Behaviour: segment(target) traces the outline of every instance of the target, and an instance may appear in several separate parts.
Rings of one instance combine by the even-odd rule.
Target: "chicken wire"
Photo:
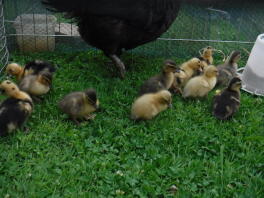
[[[131,51],[134,53],[138,53],[146,55],[151,55],[167,57],[177,56],[182,57],[197,55],[198,50],[205,46],[210,45],[227,53],[232,50],[236,49],[242,51],[242,53],[248,53],[252,47],[256,38],[259,34],[264,32],[264,26],[263,15],[264,3],[254,3],[244,0],[238,8],[237,5],[230,3],[226,5],[219,4],[212,7],[210,5],[186,4],[182,6],[178,16],[174,23],[166,33],[161,36],[157,41],[143,45]],[[48,43],[50,37],[55,38],[54,50],[67,51],[93,49],[80,39],[77,27],[74,22],[63,17],[63,14],[57,13],[49,13],[42,4],[40,0],[9,0],[4,3],[5,17],[5,21],[8,38],[8,46],[11,51],[19,49],[17,40],[19,36],[25,41],[30,36],[34,38],[34,42],[30,41],[33,49],[36,45],[36,40],[41,37]],[[46,30],[36,34],[36,31],[29,33],[16,31],[14,27],[14,21],[23,14],[30,14],[34,16],[38,14],[48,15],[53,14],[57,21],[55,25],[53,33],[49,32],[48,23]],[[37,30],[37,23],[33,19],[34,29]]]
[[[4,22],[3,9],[3,2],[4,1],[0,0],[0,74],[1,74],[4,67],[7,63],[9,54],[8,53],[7,46],[6,35]]]

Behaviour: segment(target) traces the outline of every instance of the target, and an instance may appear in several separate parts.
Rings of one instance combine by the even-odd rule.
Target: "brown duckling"
[[[67,95],[60,101],[58,105],[61,110],[65,113],[68,114],[71,119],[78,125],[79,125],[79,123],[78,119],[84,120],[82,119],[88,120],[92,119],[96,116],[90,114],[94,112],[99,108],[99,100],[97,99],[97,95],[95,90],[93,89],[88,89],[85,91],[81,92],[73,92]]]
[[[164,66],[162,70],[162,73],[152,77],[148,80],[144,82],[144,83],[141,87],[139,92],[139,96],[140,96],[147,93],[153,93],[157,92],[161,90],[167,90],[171,87],[173,82],[174,82],[175,77],[174,76],[175,72],[179,72],[179,68],[177,68],[175,62],[171,60],[167,60],[164,62]]]
[[[186,73],[180,69],[179,72],[175,72],[174,76],[175,78],[171,87],[169,90],[170,91],[173,93],[178,94],[182,94],[182,91],[183,83],[186,78]]]
[[[228,86],[229,82],[232,78],[237,76],[237,72],[238,64],[237,64],[241,57],[241,53],[238,51],[232,51],[228,58],[227,59],[224,64],[217,66],[217,68],[219,72],[219,74],[217,78],[217,85],[222,86]]]
[[[0,108],[0,136],[4,136],[10,133],[19,128],[21,128],[31,114],[33,110],[33,105],[31,97],[26,93],[19,90],[19,89],[15,84],[8,80],[4,81],[0,84],[0,89],[5,92],[7,96],[10,96],[1,103]]]
[[[234,113],[238,111],[240,104],[240,93],[241,83],[241,79],[237,77],[234,77],[230,82],[227,88],[226,88],[221,92],[215,95],[213,102],[213,114],[217,119],[222,120],[226,120],[230,118],[234,115]]]
[[[203,52],[201,56],[203,58],[207,65],[208,66],[213,64],[213,59],[214,61],[213,57],[213,53],[214,49],[210,46],[209,46],[205,48],[204,48]]]
[[[208,92],[210,91],[215,87],[217,75],[218,73],[217,68],[214,66],[208,66],[205,70],[203,74],[203,75],[195,77],[189,80],[188,82],[184,88],[183,92],[183,96],[184,98],[191,97],[203,97],[207,96]]]
[[[39,96],[45,95],[46,94],[50,91],[52,83],[52,75],[51,73],[46,71],[43,71],[38,74],[30,74],[26,76],[24,76],[19,84],[19,88],[23,91],[27,92],[29,94],[34,97]]]
[[[165,110],[170,106],[171,106],[172,100],[171,94],[169,91],[165,90],[161,90],[161,91],[155,93],[151,93],[145,94],[136,99],[132,106],[131,113],[131,118],[134,120],[149,120],[155,117],[156,115]]]

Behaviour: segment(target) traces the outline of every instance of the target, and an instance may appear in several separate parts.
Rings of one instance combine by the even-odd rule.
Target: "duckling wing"
[[[210,86],[208,82],[206,80],[202,79],[200,82],[200,86],[204,88],[210,88]]]
[[[144,83],[141,87],[139,92],[139,96],[140,96],[147,93],[154,93],[163,89],[165,89],[165,87],[161,80],[159,75],[157,76],[155,76],[144,82]]]
[[[82,97],[83,99],[83,93],[81,92],[74,92],[67,95],[60,101],[59,106],[62,110],[63,111],[69,114],[75,115],[79,113],[77,112],[80,112],[83,106]]]

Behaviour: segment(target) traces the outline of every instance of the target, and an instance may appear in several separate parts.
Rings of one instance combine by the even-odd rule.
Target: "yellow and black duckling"
[[[131,113],[131,119],[136,120],[149,120],[153,118],[158,114],[166,109],[171,106],[172,100],[171,94],[169,91],[165,90],[161,90],[161,91],[155,93],[151,93],[145,94],[136,99],[132,106]]]
[[[16,63],[11,63],[7,65],[6,69],[6,73],[10,75],[15,76],[16,79],[20,81],[24,75],[24,67],[23,67],[20,65]]]
[[[240,93],[241,83],[241,79],[237,77],[234,77],[230,82],[227,88],[226,88],[221,92],[217,94],[214,96],[213,105],[213,114],[217,119],[222,120],[226,120],[230,118],[234,115],[234,113],[238,111],[240,104]]]
[[[58,105],[61,110],[66,114],[68,114],[72,121],[73,120],[78,126],[79,124],[79,119],[82,120],[89,120],[94,118],[96,116],[91,114],[97,110],[98,110],[99,106],[99,100],[97,99],[97,95],[95,90],[93,89],[87,89],[86,91],[80,92],[73,92],[67,95],[60,101]]]
[[[8,80],[4,81],[0,84],[0,89],[5,92],[5,94],[10,97],[6,99],[1,103],[0,108],[0,136],[4,136],[19,128],[21,128],[31,114],[33,110],[33,103],[31,98],[28,94],[24,92],[19,90],[19,89],[15,84]]]
[[[140,96],[147,93],[153,93],[157,92],[161,90],[167,90],[171,87],[173,83],[175,78],[174,76],[175,72],[179,72],[179,68],[177,68],[175,62],[171,60],[167,60],[164,62],[164,66],[162,70],[162,73],[152,77],[148,80],[144,82],[144,83],[141,87],[138,95]]]
[[[48,62],[39,60],[29,61],[24,67],[16,63],[12,63],[7,65],[6,70],[7,73],[11,75],[16,77],[19,81],[24,77],[32,74],[36,75],[42,72],[46,73],[50,73],[52,75],[55,71],[56,70],[54,66]]]
[[[228,86],[229,82],[232,78],[237,76],[237,72],[238,64],[237,64],[241,57],[241,53],[238,51],[232,51],[230,55],[227,59],[224,64],[217,66],[218,72],[219,70],[219,74],[217,78],[217,85],[222,86]]]
[[[183,96],[184,98],[191,97],[203,97],[207,96],[208,92],[212,90],[215,87],[218,73],[218,71],[216,67],[211,65],[206,68],[203,74],[203,75],[198,76],[191,79],[188,82],[184,88],[183,92]]]
[[[191,77],[192,79],[192,76],[198,72],[203,72],[203,62],[198,58],[193,58],[188,61],[182,64],[180,68],[181,68],[181,70],[185,72],[185,79],[183,79],[182,86],[185,86],[188,81],[189,81]]]

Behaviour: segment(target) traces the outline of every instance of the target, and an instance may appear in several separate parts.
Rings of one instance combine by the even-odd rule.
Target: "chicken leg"
[[[123,63],[119,57],[117,55],[113,54],[114,55],[109,55],[109,57],[112,61],[117,67],[119,69],[121,78],[124,78],[125,76],[125,72],[126,72],[124,63]]]

